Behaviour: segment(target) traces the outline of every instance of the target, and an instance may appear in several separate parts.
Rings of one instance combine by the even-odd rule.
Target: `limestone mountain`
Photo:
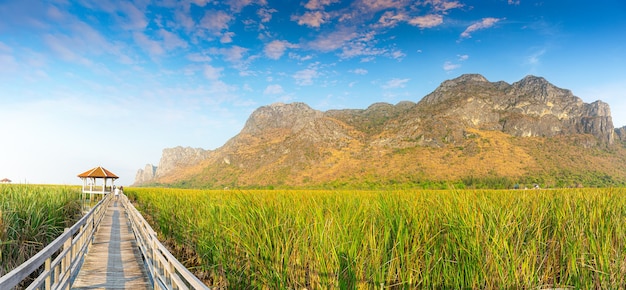
[[[211,152],[210,150],[205,150],[201,148],[195,148],[178,146],[173,148],[164,148],[162,154],[158,167],[151,164],[146,164],[144,169],[139,169],[136,175],[135,184],[144,184],[149,183],[162,177],[175,174],[178,169],[183,168],[197,164],[207,158]]]
[[[261,107],[252,113],[241,132],[216,150],[188,152],[177,157],[165,153],[151,180],[145,177],[150,168],[138,172],[136,184],[163,184],[198,187],[303,186],[350,186],[404,184],[417,184],[427,182],[461,182],[471,186],[472,181],[503,179],[513,182],[540,182],[550,185],[593,185],[599,183],[623,183],[626,178],[626,150],[622,144],[625,128],[614,130],[609,105],[600,101],[585,103],[568,90],[559,88],[540,77],[530,76],[512,84],[504,82],[490,82],[480,75],[472,74],[443,82],[438,88],[417,103],[407,101],[396,104],[376,103],[365,109],[317,111],[303,103],[275,104]]]

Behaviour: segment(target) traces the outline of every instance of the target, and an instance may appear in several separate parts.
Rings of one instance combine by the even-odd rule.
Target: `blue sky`
[[[588,102],[600,99],[610,104],[615,127],[626,126],[626,2],[619,0],[595,1],[556,1],[503,0],[469,1],[426,0],[420,1],[386,0],[337,1],[333,0],[230,0],[224,1],[192,0],[128,1],[88,0],[14,1],[0,0],[0,122],[3,136],[0,145],[0,178],[8,177],[15,182],[75,184],[80,183],[76,175],[99,164],[119,175],[118,184],[127,185],[133,182],[136,171],[147,163],[158,164],[162,149],[179,145],[212,149],[218,148],[241,130],[248,116],[258,107],[277,102],[304,102],[317,109],[365,108],[376,102],[418,101],[445,80],[467,73],[480,73],[491,81],[515,82],[529,74],[541,76]]]

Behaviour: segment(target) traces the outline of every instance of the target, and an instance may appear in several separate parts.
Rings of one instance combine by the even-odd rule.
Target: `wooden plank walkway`
[[[137,245],[126,215],[126,210],[120,201],[112,200],[91,245],[83,264],[73,284],[71,289],[152,289],[152,285],[144,266],[140,251]]]

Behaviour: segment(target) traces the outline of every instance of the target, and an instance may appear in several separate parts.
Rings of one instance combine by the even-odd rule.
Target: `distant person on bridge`
[[[118,200],[119,198],[120,190],[121,189],[116,187],[114,190],[115,199]]]

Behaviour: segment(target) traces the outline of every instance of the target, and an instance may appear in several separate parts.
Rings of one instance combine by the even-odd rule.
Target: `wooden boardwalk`
[[[71,289],[152,289],[152,285],[144,266],[140,251],[137,245],[126,215],[126,210],[120,201],[113,200],[110,204],[85,258],[84,262],[73,284]]]

